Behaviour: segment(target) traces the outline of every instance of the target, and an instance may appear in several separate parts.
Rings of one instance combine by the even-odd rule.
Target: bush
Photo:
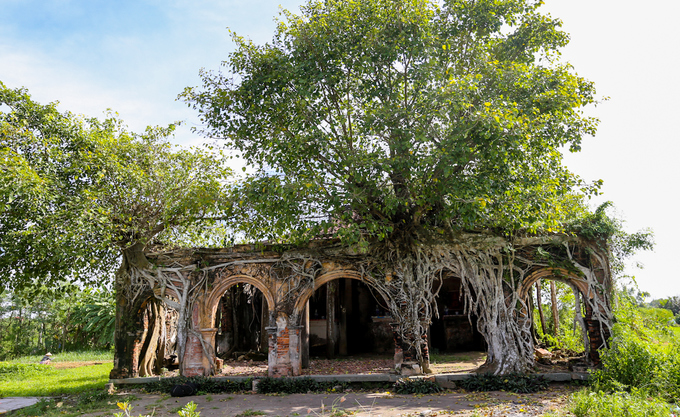
[[[314,392],[322,392],[343,391],[347,387],[348,383],[335,380],[324,382],[316,381],[310,378],[275,378],[267,377],[258,380],[257,388],[257,392],[261,394],[274,393],[284,393],[288,394]]]
[[[644,321],[646,326],[656,329],[662,329],[674,323],[674,317],[672,311],[666,309],[660,308],[637,308]]]
[[[532,393],[548,388],[548,382],[541,376],[532,375],[512,374],[503,376],[488,374],[474,375],[456,383],[461,387],[470,391],[494,391],[501,390],[519,393]]]
[[[659,370],[658,377],[660,380],[660,387],[666,398],[680,405],[680,345],[676,345],[667,352],[666,359],[661,365]]]
[[[609,394],[599,391],[595,392],[581,391],[574,394],[571,399],[569,409],[577,417],[668,417],[670,414],[670,405],[658,398],[648,397],[634,389],[632,393],[622,392],[616,392]]]
[[[592,373],[594,391],[617,392],[631,392],[635,390],[663,398],[669,401],[680,402],[680,344],[667,346],[649,341],[634,332],[621,328],[617,325],[615,329],[616,336],[612,339],[610,347],[601,351],[602,368]]]
[[[180,385],[190,383],[195,384],[199,393],[230,393],[248,391],[252,388],[252,379],[248,379],[242,382],[229,380],[203,377],[180,377],[164,378],[157,382],[150,383],[145,386],[146,392],[155,392],[170,393],[171,389],[176,385]]]
[[[628,332],[621,332],[612,339],[610,347],[601,351],[602,369],[593,372],[593,378],[596,388],[604,390],[627,390],[631,387],[642,388],[650,388],[655,382],[655,377],[664,355],[653,345]]]
[[[420,378],[415,379],[405,378],[400,378],[394,385],[394,391],[400,394],[430,394],[442,392],[442,388],[435,382],[431,380]]]

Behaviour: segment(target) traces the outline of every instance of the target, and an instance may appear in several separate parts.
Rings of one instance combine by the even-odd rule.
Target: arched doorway
[[[356,271],[346,270],[339,270],[319,276],[315,279],[313,288],[310,288],[299,297],[294,309],[296,317],[300,318],[301,336],[300,354],[302,369],[308,368],[303,373],[326,373],[327,369],[320,369],[328,358],[339,358],[337,364],[341,367],[344,359],[362,360],[362,368],[369,372],[387,372],[394,368],[395,352],[393,326],[393,320],[385,302]]]
[[[445,276],[438,296],[436,300],[438,316],[433,317],[429,337],[431,354],[476,351],[485,351],[485,346],[484,338],[477,328],[477,317],[473,314],[468,315],[465,311],[464,296],[460,278],[449,276]]]
[[[460,278],[444,271],[441,275],[441,281],[435,283],[440,286],[436,302],[437,314],[433,316],[428,332],[430,370],[435,373],[443,373],[473,371],[483,364],[486,359],[486,342],[483,335],[479,332],[477,324],[477,315],[465,310],[465,298],[464,289]]]
[[[252,360],[254,356],[266,361],[267,347],[267,337],[265,328],[268,324],[268,307],[267,302],[261,291],[251,284],[239,283],[228,288],[220,298],[216,309],[214,326],[217,330],[215,336],[215,352],[217,357],[227,360],[247,354]]]
[[[393,354],[394,346],[391,324],[392,318],[389,311],[365,282],[349,278],[340,278],[320,286],[309,299],[309,352],[312,357],[320,357],[333,358],[337,356],[348,356],[378,354]]]
[[[573,361],[580,362],[577,357],[582,356],[585,365],[586,358],[594,365],[599,364],[599,350],[608,338],[608,329],[601,325],[601,311],[606,308],[606,300],[601,294],[590,287],[588,281],[562,268],[545,268],[530,274],[524,281],[520,290],[520,296],[524,298],[532,311],[533,333],[538,342],[546,346],[561,348],[574,356]]]
[[[209,314],[207,323],[213,331],[210,341],[216,364],[215,374],[225,374],[235,375],[244,374],[266,376],[268,368],[268,351],[269,343],[267,329],[272,323],[274,303],[271,294],[261,281],[256,278],[243,275],[228,276],[218,278],[207,300]]]

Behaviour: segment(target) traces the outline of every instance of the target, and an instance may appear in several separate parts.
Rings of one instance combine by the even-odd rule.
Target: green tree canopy
[[[582,137],[595,133],[597,120],[583,116],[582,109],[595,101],[594,84],[578,76],[570,65],[559,62],[559,49],[569,42],[558,21],[539,12],[540,1],[494,0],[429,2],[422,0],[310,0],[297,16],[285,11],[272,42],[261,46],[234,34],[237,50],[224,62],[225,72],[202,72],[203,87],[186,89],[182,96],[200,112],[208,136],[223,139],[256,169],[239,190],[240,208],[249,214],[242,226],[252,237],[276,239],[282,236],[304,238],[330,232],[353,241],[365,237],[394,240],[431,230],[451,232],[489,227],[505,231],[560,231],[567,217],[581,210],[581,196],[596,191],[600,182],[587,185],[562,165],[561,149],[580,150]]]
[[[59,112],[55,103],[44,105],[34,102],[25,89],[10,89],[0,82],[0,275],[2,279],[1,291],[55,286],[61,281],[101,282],[104,277],[111,277],[122,251],[134,247],[142,248],[164,231],[193,224],[219,214],[225,180],[230,172],[210,152],[178,149],[166,142],[174,128],[148,128],[144,134],[135,134],[127,131],[118,119],[110,117],[105,120],[78,117],[68,112]]]

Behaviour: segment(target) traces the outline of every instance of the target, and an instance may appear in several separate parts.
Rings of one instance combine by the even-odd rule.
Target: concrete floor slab
[[[41,399],[34,397],[6,397],[4,398],[0,398],[0,414],[4,414],[11,411],[27,407],[35,404]]]

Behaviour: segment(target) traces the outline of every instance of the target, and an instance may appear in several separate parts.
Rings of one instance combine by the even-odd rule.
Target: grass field
[[[81,362],[94,361],[98,362],[107,361],[113,361],[113,350],[91,350],[89,351],[67,352],[58,353],[53,351],[52,362]],[[25,356],[12,360],[6,361],[9,363],[16,363],[33,364],[37,363],[42,359],[44,355],[33,355],[29,356]]]
[[[113,366],[112,362],[98,365],[84,366],[73,368],[53,369],[48,372],[37,374],[24,374],[18,372],[0,380],[0,397],[23,396],[49,396],[63,394],[75,394],[94,389],[104,389],[109,379],[109,373]]]

